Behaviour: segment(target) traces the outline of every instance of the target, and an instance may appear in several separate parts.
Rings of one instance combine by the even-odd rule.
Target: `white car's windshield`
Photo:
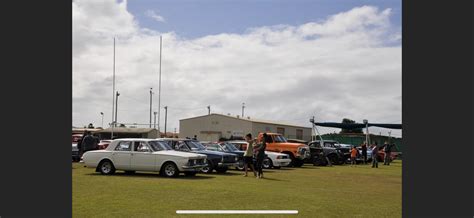
[[[150,146],[151,146],[154,151],[169,150],[173,150],[166,142],[158,141],[150,141],[148,142]]]

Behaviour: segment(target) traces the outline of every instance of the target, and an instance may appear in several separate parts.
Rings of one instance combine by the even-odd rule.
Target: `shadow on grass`
[[[260,179],[263,180],[278,181],[287,181],[289,180],[284,180],[273,178],[271,178],[265,177],[265,173],[267,172],[264,172],[263,176],[264,174],[264,178]]]
[[[204,177],[203,174],[196,174],[196,176],[187,176],[180,174],[180,176],[171,178],[162,176],[157,173],[138,173],[130,174],[118,172],[112,175],[103,175],[99,173],[89,173],[85,175],[96,176],[102,176],[107,177],[105,176],[116,177],[120,177],[139,178],[147,178],[166,179],[173,179],[192,180],[196,180],[209,179],[216,178],[208,174]]]
[[[207,175],[211,175],[226,176],[236,176],[241,175],[245,172],[243,171],[228,171],[224,173],[220,173],[214,172],[211,174],[205,174]]]

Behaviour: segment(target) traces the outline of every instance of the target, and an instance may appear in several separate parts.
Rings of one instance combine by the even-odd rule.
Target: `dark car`
[[[329,141],[323,140],[322,144],[320,140],[316,140],[309,143],[311,158],[307,161],[314,164],[315,165],[328,165],[327,160],[329,160],[332,164],[336,165],[345,163],[345,156],[350,153],[345,154],[345,149],[342,149],[337,146],[336,147],[337,142],[336,141],[328,140]]]
[[[81,134],[73,134],[72,137],[72,161],[79,162],[80,160],[80,153],[79,149],[78,144],[82,139],[83,135]]]
[[[161,140],[164,141],[175,150],[187,152],[190,152],[207,155],[207,162],[208,166],[203,168],[202,172],[206,173],[210,173],[214,170],[220,173],[225,173],[228,169],[228,167],[235,166],[238,160],[238,156],[234,154],[215,151],[206,150],[206,147],[197,140],[189,139],[166,138]]]
[[[214,142],[203,142],[205,143],[201,143],[206,147],[206,150],[223,152],[226,153],[231,153],[237,155],[238,157],[237,163],[235,167],[239,170],[244,170],[244,164],[243,159],[244,151],[241,151],[232,144],[231,143],[223,142],[218,142],[220,143]]]
[[[81,161],[80,160],[80,153],[77,142],[72,142],[72,161],[77,162]]]

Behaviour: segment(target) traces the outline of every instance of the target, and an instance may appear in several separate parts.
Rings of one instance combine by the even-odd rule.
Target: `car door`
[[[156,156],[152,151],[150,147],[147,142],[143,141],[135,141],[134,143],[133,150],[131,156],[131,167],[133,170],[142,171],[155,171],[156,169]]]
[[[132,142],[130,141],[120,141],[119,143],[112,153],[112,157],[114,164],[115,168],[121,170],[130,170],[131,152],[132,146]]]

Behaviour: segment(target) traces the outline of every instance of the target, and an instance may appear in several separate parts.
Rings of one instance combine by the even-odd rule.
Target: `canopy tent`
[[[316,127],[317,126],[328,127],[346,129],[361,129],[366,128],[366,141],[369,145],[370,143],[370,139],[369,134],[368,127],[379,127],[393,129],[402,129],[402,124],[393,124],[373,123],[346,123],[326,122],[314,122],[314,118],[309,120],[313,125],[313,129],[316,131],[320,138],[321,145],[323,145],[323,140],[321,135]]]
[[[326,122],[311,122],[315,125],[325,127],[329,127],[345,129],[360,129],[368,127],[379,127],[393,129],[402,129],[402,124],[392,124],[372,123],[367,123],[367,125],[363,123],[346,123]]]

